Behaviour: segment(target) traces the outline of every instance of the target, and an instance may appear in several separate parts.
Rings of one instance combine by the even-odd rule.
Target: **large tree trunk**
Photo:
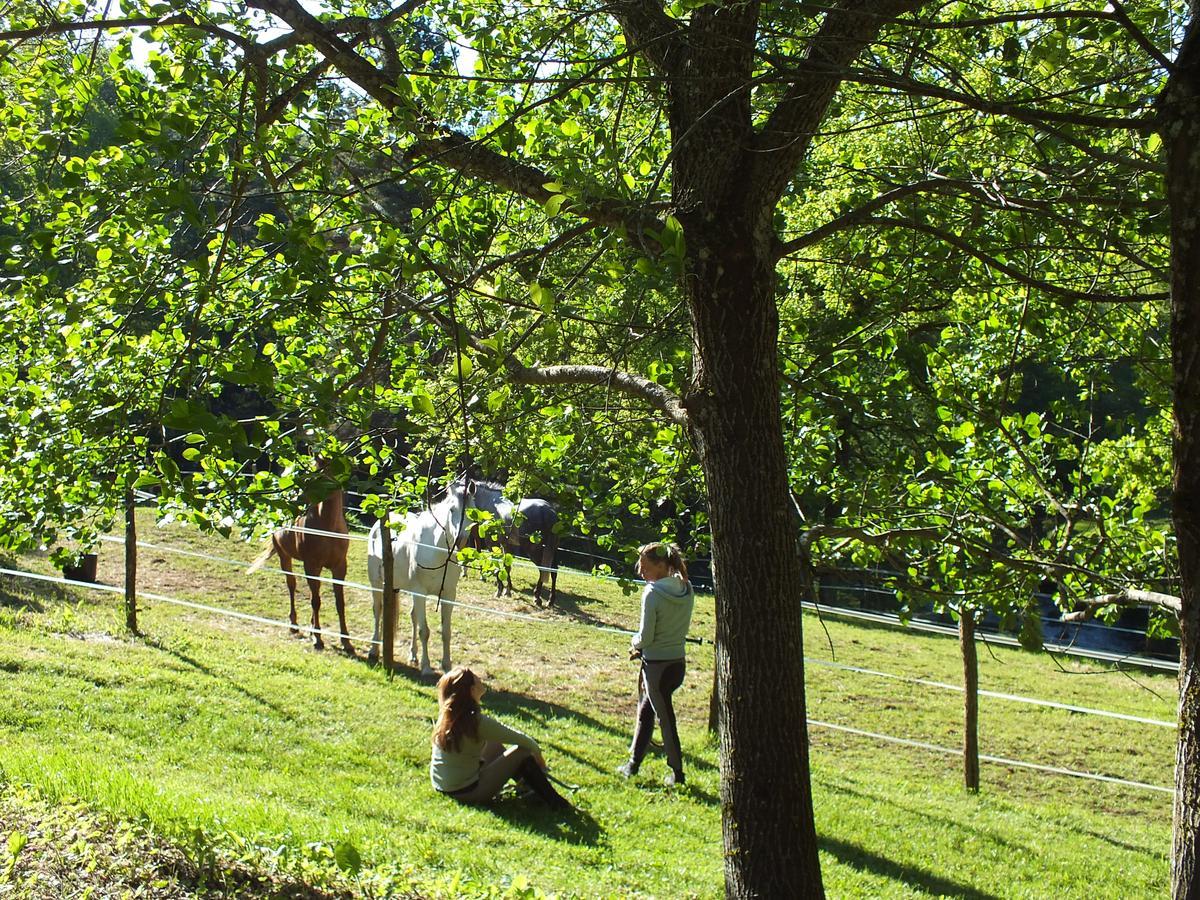
[[[805,706],[801,611],[804,584],[796,544],[780,418],[776,353],[777,315],[773,293],[775,281],[767,243],[755,248],[751,228],[738,228],[733,210],[685,223],[693,278],[685,278],[697,341],[694,392],[686,399],[706,480],[712,528],[717,617],[716,663],[720,699],[721,784],[727,897],[823,897],[812,802]]]
[[[1167,190],[1171,213],[1172,345],[1174,380],[1174,420],[1173,512],[1181,574],[1181,610],[1179,732],[1176,758],[1172,890],[1176,899],[1200,897],[1200,871],[1196,862],[1200,851],[1200,607],[1200,218],[1200,30],[1193,16],[1165,92],[1162,125],[1168,155]]]

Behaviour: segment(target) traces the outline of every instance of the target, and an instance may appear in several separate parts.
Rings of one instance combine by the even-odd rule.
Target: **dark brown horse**
[[[286,577],[290,598],[290,621],[294,631],[298,630],[296,610],[296,577],[292,573],[292,559],[302,561],[311,597],[313,643],[314,649],[323,649],[320,620],[320,581],[316,578],[327,567],[336,581],[344,581],[347,570],[348,529],[344,514],[344,497],[342,488],[337,488],[323,501],[309,507],[304,514],[296,519],[293,526],[280,528],[273,533],[266,548],[253,562],[248,571],[254,572],[276,553]],[[342,649],[353,656],[354,650],[349,638],[345,615],[344,586],[335,582],[333,589],[339,621]]]

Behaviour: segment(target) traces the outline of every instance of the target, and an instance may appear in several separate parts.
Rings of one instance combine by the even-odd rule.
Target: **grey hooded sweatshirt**
[[[674,576],[667,576],[647,585],[642,596],[641,622],[638,632],[632,638],[631,647],[642,650],[642,658],[647,661],[682,659],[685,655],[685,642],[694,606],[694,594],[689,584]]]

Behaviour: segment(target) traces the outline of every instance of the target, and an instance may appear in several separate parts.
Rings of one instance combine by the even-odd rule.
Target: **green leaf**
[[[413,409],[418,412],[431,416],[435,416],[435,409],[432,401],[428,394],[422,393],[414,393],[411,398],[411,404]]]
[[[361,855],[353,843],[345,841],[335,845],[334,856],[336,863],[340,869],[351,874],[355,874],[359,872],[362,866]]]
[[[566,195],[562,194],[554,194],[546,202],[544,208],[547,215],[552,218],[558,215],[563,205],[568,199]]]
[[[530,292],[531,298],[544,312],[549,313],[553,311],[555,304],[555,295],[551,289],[535,282],[530,287]]]

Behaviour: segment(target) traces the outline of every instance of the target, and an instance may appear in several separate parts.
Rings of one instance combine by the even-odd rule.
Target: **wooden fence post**
[[[127,629],[134,635],[138,635],[136,590],[137,574],[137,540],[135,495],[132,488],[127,488],[125,496],[125,608]]]
[[[978,792],[980,785],[978,731],[978,662],[975,638],[975,624],[973,611],[964,606],[960,610],[959,622],[960,644],[963,661],[964,683],[964,733],[963,744],[964,784],[968,791]]]
[[[397,614],[397,605],[394,587],[393,548],[390,528],[387,523],[388,514],[386,512],[380,522],[381,541],[382,589],[382,627],[381,631],[383,664],[390,677],[394,669],[394,642]]]

